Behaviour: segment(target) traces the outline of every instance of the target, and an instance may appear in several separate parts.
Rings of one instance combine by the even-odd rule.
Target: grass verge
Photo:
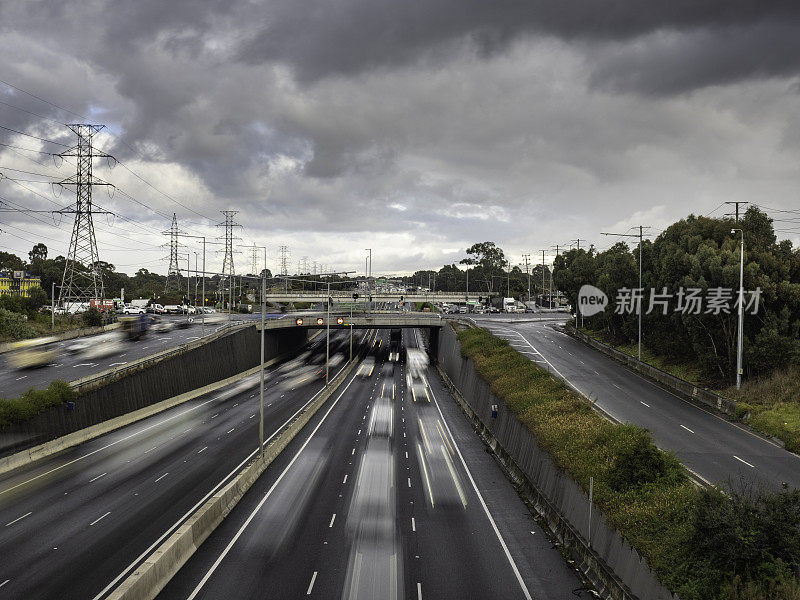
[[[663,583],[684,600],[767,598],[784,598],[770,591],[768,573],[782,578],[781,595],[795,580],[792,570],[800,566],[800,543],[790,552],[784,548],[796,538],[776,540],[768,538],[775,525],[764,514],[774,515],[773,505],[791,506],[797,513],[784,510],[785,527],[800,540],[800,492],[771,493],[746,491],[723,494],[715,490],[698,490],[689,483],[685,470],[674,455],[657,449],[646,430],[632,425],[615,425],[598,416],[583,398],[498,338],[483,329],[468,329],[458,332],[462,355],[472,360],[479,375],[490,385],[491,389],[535,436],[539,444],[570,477],[588,491],[589,476],[595,476],[594,499],[609,521],[639,551]],[[742,520],[729,518],[738,506],[765,506],[765,510],[743,510],[749,529],[744,536],[739,529]],[[761,553],[745,564],[737,556],[752,556],[751,547]],[[713,523],[717,526],[709,531],[708,524]]]
[[[75,392],[69,384],[62,380],[55,380],[44,390],[30,389],[20,397],[9,399],[0,397],[0,427],[26,421],[46,409],[75,399]]]

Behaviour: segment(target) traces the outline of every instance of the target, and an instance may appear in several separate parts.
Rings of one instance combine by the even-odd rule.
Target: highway
[[[0,598],[102,598],[109,586],[138,565],[141,557],[174,530],[199,505],[244,465],[258,447],[258,375],[28,466],[0,476]],[[265,395],[265,437],[267,441],[301,410],[324,385],[318,372],[325,353],[315,340],[316,353],[269,370]],[[344,347],[346,335],[337,340]]]
[[[30,388],[45,388],[52,381],[59,378],[69,382],[116,366],[120,366],[136,359],[198,339],[203,336],[201,323],[197,319],[189,327],[182,329],[176,328],[164,333],[149,332],[147,336],[138,342],[124,341],[117,345],[117,350],[109,355],[96,358],[87,358],[81,353],[69,353],[67,349],[79,342],[88,341],[95,344],[100,339],[119,336],[119,332],[112,332],[57,342],[61,354],[56,362],[39,368],[13,369],[8,364],[9,353],[0,355],[0,396],[8,398],[16,397]],[[227,324],[227,320],[218,320],[213,323],[207,323],[205,329],[206,335],[213,333],[219,328]],[[164,317],[165,322],[174,323],[185,320],[185,317],[177,316]],[[213,316],[219,319],[224,315],[218,314]]]
[[[380,351],[373,368],[365,362],[267,470],[224,521],[160,594],[159,598],[316,598],[569,598],[592,597],[538,526],[432,368],[425,373],[427,384],[415,403],[407,390],[405,365],[384,362]],[[418,346],[420,334],[405,332],[406,347]],[[378,344],[388,344],[388,331],[379,332]]]
[[[542,367],[549,369],[584,395],[595,401],[598,407],[619,421],[634,423],[650,430],[656,443],[661,448],[674,451],[684,464],[703,479],[710,483],[731,484],[742,478],[759,481],[772,488],[780,488],[784,482],[791,487],[800,488],[800,457],[783,449],[739,424],[724,419],[711,411],[699,407],[636,373],[614,360],[560,331],[557,326],[567,320],[565,315],[503,318],[499,316],[476,316],[472,320],[499,337],[509,340],[512,346]]]

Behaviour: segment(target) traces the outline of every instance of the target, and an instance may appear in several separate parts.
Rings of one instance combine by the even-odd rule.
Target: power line
[[[68,145],[63,143],[54,141],[29,134],[1,125],[0,124],[0,128],[17,134],[25,136],[45,142],[60,146],[67,148],[69,147]]]

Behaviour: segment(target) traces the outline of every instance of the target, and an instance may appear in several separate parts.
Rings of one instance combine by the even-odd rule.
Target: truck
[[[508,313],[512,313],[517,312],[516,302],[514,298],[503,298],[503,308],[504,312]]]
[[[150,303],[150,299],[142,298],[138,298],[140,299],[135,299],[131,300],[130,305],[134,307],[146,308],[149,304]]]

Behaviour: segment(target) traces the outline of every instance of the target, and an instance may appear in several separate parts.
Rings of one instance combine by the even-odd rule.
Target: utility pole
[[[578,238],[579,239],[573,240],[570,243],[570,245],[577,244],[577,250],[580,250],[580,242],[583,241],[587,241],[586,239],[582,239]]]
[[[81,124],[66,125],[79,137],[77,145],[56,156],[77,158],[77,170],[75,175],[58,182],[59,186],[74,185],[76,189],[76,204],[73,210],[57,211],[62,214],[73,213],[75,217],[72,234],[59,293],[58,305],[63,307],[65,302],[84,302],[94,299],[104,299],[104,290],[102,276],[99,266],[99,258],[92,218],[93,213],[100,214],[92,209],[92,187],[96,185],[112,185],[92,177],[92,159],[102,157],[116,161],[113,156],[93,150],[92,137],[102,129],[103,125]]]
[[[622,237],[639,237],[639,289],[643,296],[642,281],[642,256],[643,234],[643,226],[639,225],[639,234],[625,234],[609,233],[603,232],[602,235],[606,235]],[[642,297],[639,301],[638,312],[638,360],[641,361],[642,343]]]
[[[235,272],[233,254],[239,252],[234,250],[233,241],[241,238],[233,237],[233,227],[241,227],[241,225],[234,222],[233,218],[238,211],[229,210],[221,211],[225,217],[225,221],[216,226],[225,228],[224,242],[225,246],[222,272],[227,283],[229,299],[228,308],[229,319],[230,321],[233,296],[234,276]]]
[[[528,302],[532,301],[531,300],[531,296],[530,275],[530,254],[523,254],[523,259],[524,259],[527,277],[528,283]]]
[[[178,237],[180,233],[177,224],[176,214],[174,212],[170,229],[161,233],[171,236],[169,245],[170,249],[169,266],[167,278],[165,284],[165,293],[173,292],[180,289],[180,277],[181,277],[178,260],[178,250],[179,244]]]
[[[735,216],[735,221],[738,225],[739,219],[739,204],[748,204],[748,202],[742,201],[728,201],[724,204],[731,204],[735,205],[735,213],[726,213],[725,216]]]
[[[285,283],[285,291],[288,292],[288,247],[284,245],[279,246],[280,258],[280,265],[281,273],[284,277]]]
[[[550,248],[555,248],[556,252],[556,258],[558,258],[560,245],[556,244],[555,246]],[[551,269],[551,289],[550,293],[551,299],[551,308],[552,306],[552,279],[553,273]],[[558,292],[556,289],[556,294],[558,298]]]
[[[736,228],[731,230],[732,234],[738,231],[741,235],[740,260],[740,282],[739,291],[738,314],[737,358],[737,366],[736,381],[737,389],[741,388],[742,364],[743,334],[743,307],[744,301],[743,278],[744,239],[744,233],[742,229]]]
[[[541,250],[542,254],[542,294],[541,292],[542,300],[541,304],[543,308],[543,303],[545,284],[545,250]]]

